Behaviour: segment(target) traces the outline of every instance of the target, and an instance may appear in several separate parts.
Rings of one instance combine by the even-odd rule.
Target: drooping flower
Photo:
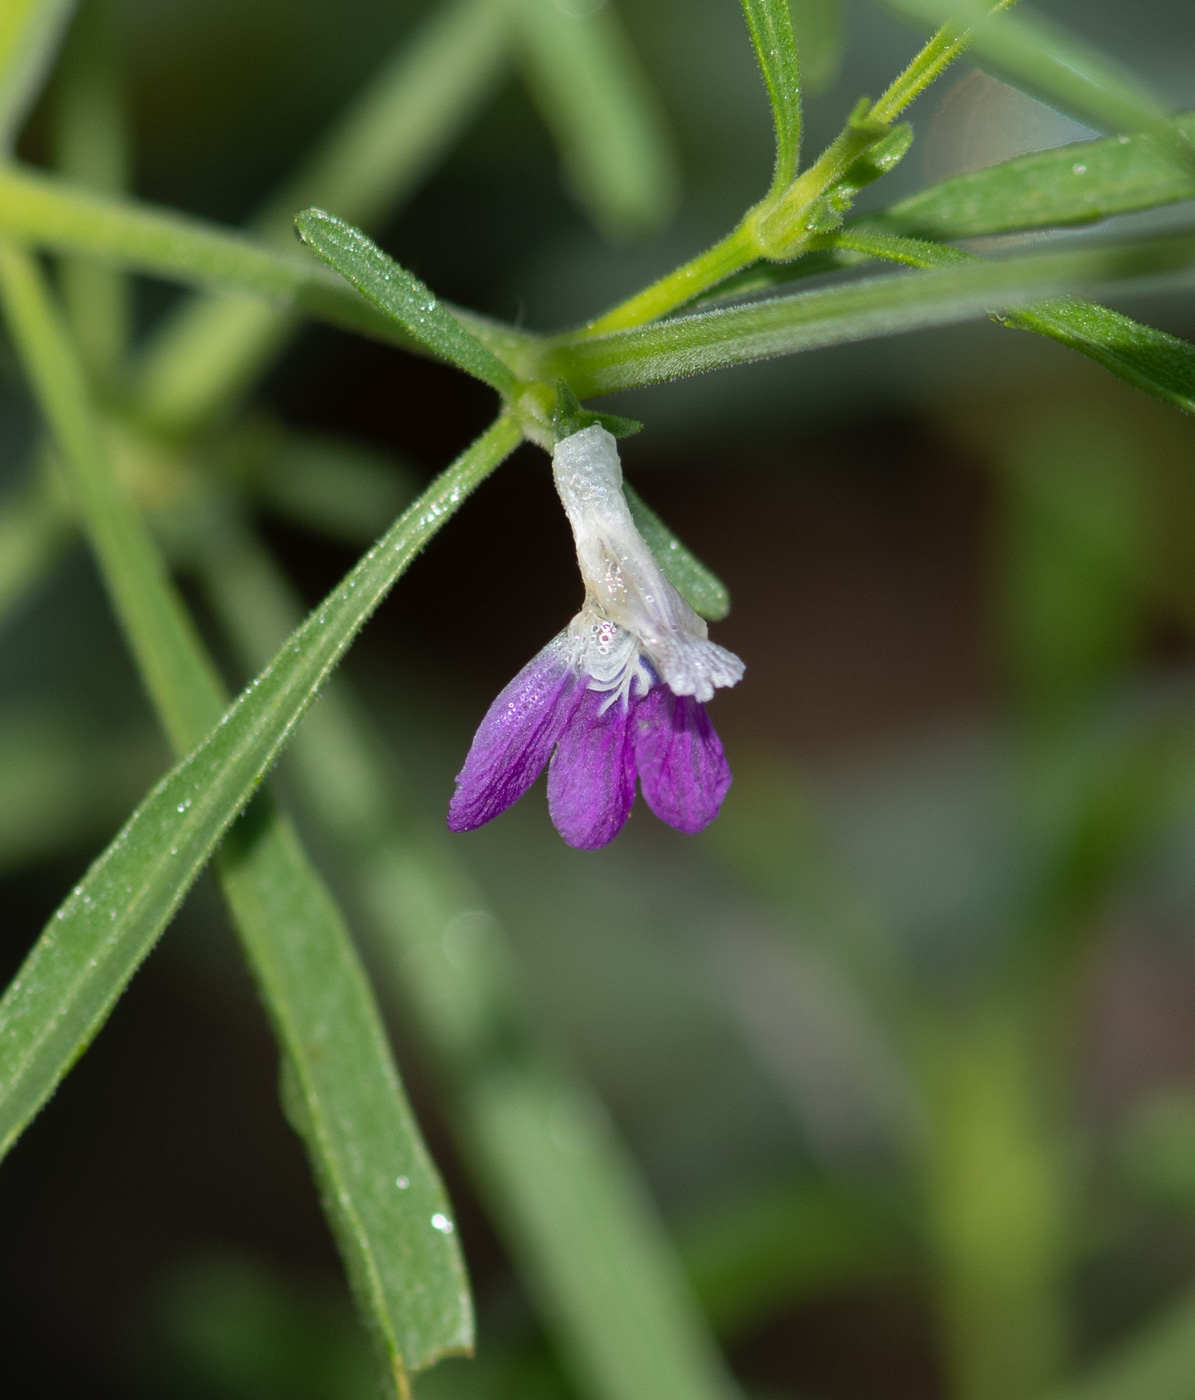
[[[549,812],[559,832],[571,846],[592,850],[612,841],[629,816],[638,778],[646,803],[657,816],[683,832],[698,832],[716,816],[731,782],[729,764],[704,707],[718,687],[735,685],[745,670],[738,657],[708,640],[707,626],[665,576],[633,522],[622,489],[622,473],[615,439],[598,424],[561,440],[552,456],[555,482],[571,526],[586,594],[580,613],[497,696],[476,733],[449,808],[448,825],[454,831],[472,830],[497,816],[521,796],[547,765]]]

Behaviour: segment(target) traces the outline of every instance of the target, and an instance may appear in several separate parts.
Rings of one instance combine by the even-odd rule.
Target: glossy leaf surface
[[[699,373],[735,364],[926,327],[952,324],[1073,287],[1113,283],[1126,287],[1165,275],[1188,274],[1195,264],[1195,234],[1120,245],[967,265],[932,272],[882,278],[715,311],[559,346],[551,368],[583,397]]]
[[[319,209],[308,209],[296,217],[295,226],[303,242],[366,297],[378,309],[395,320],[406,333],[435,354],[504,393],[511,393],[517,384],[511,371],[463,326],[426,285],[392,259],[359,230]]]
[[[1087,223],[1115,215],[1195,199],[1195,171],[1184,167],[1152,136],[1135,135],[1074,144],[1021,157],[945,180],[859,221],[858,226],[927,238],[949,240]],[[1188,113],[1167,122],[1177,136],[1195,140],[1195,114]]]
[[[790,184],[797,174],[800,150],[802,119],[799,61],[789,0],[742,0],[743,11],[770,101],[776,138],[776,158],[773,188],[779,190]]]
[[[94,1036],[214,845],[256,785],[235,758],[225,771],[219,741],[226,732],[220,686],[148,535],[119,487],[87,398],[79,364],[57,323],[33,264],[10,250],[0,250],[0,273],[10,324],[78,495],[80,510],[110,593],[158,712],[178,750],[216,726],[199,762],[185,763],[159,785],[50,923],[0,1003],[0,1120],[6,1149]],[[220,875],[284,1054],[291,1117],[303,1136],[365,1318],[379,1337],[395,1395],[406,1391],[406,1373],[472,1345],[472,1311],[446,1197],[406,1104],[377,1010],[341,916],[290,827],[262,793],[221,851]]]

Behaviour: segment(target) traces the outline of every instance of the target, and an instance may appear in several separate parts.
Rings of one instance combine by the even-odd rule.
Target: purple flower
[[[648,806],[661,819],[685,833],[698,832],[716,816],[732,780],[725,755],[704,707],[716,687],[735,684],[744,670],[738,658],[708,640],[706,626],[667,580],[632,522],[621,489],[621,471],[614,439],[598,426],[564,439],[554,453],[555,480],[574,532],[587,597],[579,615],[500,692],[481,723],[460,774],[447,819],[452,831],[468,831],[488,822],[520,798],[547,765],[549,810],[557,830],[571,846],[596,850],[614,838],[629,816],[638,779]]]

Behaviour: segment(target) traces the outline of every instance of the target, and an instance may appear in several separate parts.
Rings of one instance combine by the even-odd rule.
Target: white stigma
[[[569,629],[577,662],[597,683],[591,687],[624,694],[637,678],[642,691],[648,688],[637,653],[641,653],[676,695],[693,695],[700,703],[712,699],[716,687],[735,685],[745,669],[737,656],[708,640],[708,628],[663,573],[633,521],[623,493],[621,465],[615,438],[598,424],[558,442],[552,457],[555,483],[574,534],[578,562],[586,590],[586,604]]]

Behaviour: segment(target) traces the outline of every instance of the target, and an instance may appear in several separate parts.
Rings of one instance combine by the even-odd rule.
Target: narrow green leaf
[[[1143,324],[1103,306],[1068,296],[996,317],[1006,325],[1043,334],[1083,354],[1131,384],[1186,412],[1195,412],[1195,347],[1182,339]],[[841,239],[842,247],[920,268],[974,264],[976,258],[956,248],[896,236],[849,230]]]
[[[800,74],[797,49],[789,0],[741,0],[744,15],[771,104],[776,142],[776,158],[772,189],[778,191],[785,189],[798,174],[802,121]]]
[[[253,239],[186,216],[125,199],[112,198],[33,170],[0,166],[0,233],[49,251],[95,257],[111,265],[204,288],[244,290],[281,306],[293,305],[335,323],[405,345],[411,343],[390,318],[380,315],[338,278],[299,253],[273,249]]]
[[[624,482],[624,490],[634,523],[646,541],[665,574],[698,614],[712,621],[720,621],[729,614],[731,603],[728,589],[681,541],[629,485]]]
[[[656,325],[558,344],[551,361],[551,375],[566,378],[578,394],[586,397],[760,359],[921,328],[951,324],[1077,286],[1112,285],[1147,288],[1151,280],[1190,272],[1195,263],[1195,235],[1185,235],[1010,259],[876,279],[676,319]]]
[[[918,239],[883,233],[852,226],[845,229],[836,241],[835,250],[868,258],[877,258],[914,268],[923,269],[947,266],[962,266],[973,265],[980,261],[976,256],[954,247]]]
[[[1161,206],[1195,198],[1195,172],[1172,159],[1166,147],[1151,136],[1136,135],[1068,145],[1024,156],[951,178],[859,220],[855,227],[931,239],[949,240],[1087,223],[1119,214]],[[1177,138],[1195,142],[1195,114],[1188,113],[1168,120],[1167,124]]]
[[[888,0],[891,6],[906,17],[930,25],[968,26],[969,32],[968,51],[1057,107],[1104,131],[1139,132],[1159,127],[1165,115],[1164,107],[1144,83],[1109,57],[1055,22],[1030,13],[1022,6],[995,14],[982,0]]]
[[[287,756],[291,775],[353,880],[404,1012],[417,1026],[451,1092],[449,1121],[457,1126],[466,1158],[506,1240],[532,1284],[544,1323],[572,1365],[581,1392],[597,1400],[639,1400],[646,1395],[688,1400],[713,1400],[731,1388],[633,1164],[600,1109],[549,1053],[521,984],[517,955],[439,822],[428,824],[341,677],[337,677],[304,724]],[[202,558],[203,580],[215,614],[251,670],[292,626],[299,606],[266,551],[226,517]]]
[[[6,0],[0,8],[0,151],[11,147],[52,63],[62,34],[74,7],[74,0]]]
[[[999,317],[1007,325],[1044,334],[1091,359],[1123,380],[1187,413],[1195,413],[1195,345],[1097,304],[1066,296]]]
[[[53,133],[54,163],[64,175],[86,185],[115,195],[126,191],[130,174],[129,133],[109,6],[94,0],[85,6],[71,29],[56,82]],[[121,272],[86,259],[65,259],[60,270],[63,297],[77,345],[94,383],[110,383],[123,366],[132,328],[132,307],[128,280]]]
[[[80,508],[120,617],[160,716],[178,749],[210,730],[209,737],[158,786],[56,914],[0,1002],[0,1150],[7,1150],[99,1028],[218,841],[250,797],[323,676],[384,591],[379,571],[359,570],[326,605],[341,624],[338,640],[329,640],[324,616],[309,621],[268,676],[223,718],[221,688],[148,534],[120,491],[90,409],[80,366],[56,321],[32,260],[0,245],[0,278],[11,329],[76,486]],[[394,1396],[407,1393],[406,1373],[471,1346],[472,1320],[464,1270],[443,1191],[403,1096],[378,1013],[342,918],[290,828],[262,795],[225,844],[219,864],[223,884],[285,1055],[293,1105],[364,1315],[379,1338]],[[392,541],[385,563],[391,570],[410,544],[409,534]]]
[[[463,1259],[455,1238],[452,1208],[405,1097],[373,994],[341,913],[302,848],[295,830],[260,794],[226,838],[217,861],[221,881],[282,1050],[283,1102],[292,1125],[302,1138],[363,1319],[372,1331],[392,1385],[386,1388],[405,1400],[409,1375],[448,1355],[468,1353],[473,1345],[473,1317]]]
[[[113,266],[211,290],[246,291],[259,298],[408,349],[423,348],[388,315],[380,312],[337,276],[298,251],[278,250],[250,237],[170,211],[126,199],[113,199],[51,176],[13,166],[0,166],[0,233],[43,250],[92,256]],[[522,354],[536,342],[531,335],[461,310],[456,312],[477,338],[505,354]]]
[[[147,953],[234,818],[251,797],[324,679],[395,579],[470,490],[518,443],[517,429],[503,418],[445,472],[296,633],[254,685],[245,690],[218,728],[158,784],[59,911],[0,1006],[0,1145],[6,1150],[94,1034],[139,961]],[[70,989],[67,1004],[59,994],[61,984]]]
[[[600,228],[616,238],[639,235],[659,227],[671,215],[679,189],[675,157],[654,95],[611,5],[568,6],[555,0],[514,0],[524,52],[527,81],[560,148],[575,190]]]
[[[155,787],[54,917],[0,1003],[0,1152],[6,1151],[96,1033],[140,961],[146,955],[238,813],[250,799],[330,671],[398,576],[473,488],[519,443],[518,429],[503,417],[436,480],[292,637],[258,679],[242,693],[217,728]]]
[[[600,1107],[546,1075],[490,1073],[472,1086],[465,1100],[473,1129],[484,1141],[492,1172],[504,1189],[494,1192],[496,1210],[505,1218],[529,1285],[545,1310],[566,1307],[573,1323],[572,1335],[562,1338],[572,1365],[587,1393],[611,1400],[729,1400],[736,1393],[687,1297],[676,1260],[659,1237],[659,1224],[638,1178],[623,1162],[602,1121]],[[569,1253],[554,1247],[560,1218],[570,1219],[575,1229]],[[615,1319],[622,1350],[611,1352],[610,1321]]]
[[[461,132],[501,74],[508,59],[510,26],[505,0],[458,0],[438,8],[413,36],[407,36],[311,154],[251,220],[250,230],[268,241],[291,243],[295,211],[318,203],[367,228],[391,216]],[[232,297],[187,301],[155,332],[137,367],[136,390],[141,410],[151,421],[178,430],[210,421],[251,384],[296,328],[295,318],[258,300]]]
[[[509,396],[518,384],[510,370],[447,310],[427,286],[389,257],[360,230],[314,207],[296,215],[295,226],[302,241],[364,295],[372,304],[399,323],[407,334],[436,354]]]

